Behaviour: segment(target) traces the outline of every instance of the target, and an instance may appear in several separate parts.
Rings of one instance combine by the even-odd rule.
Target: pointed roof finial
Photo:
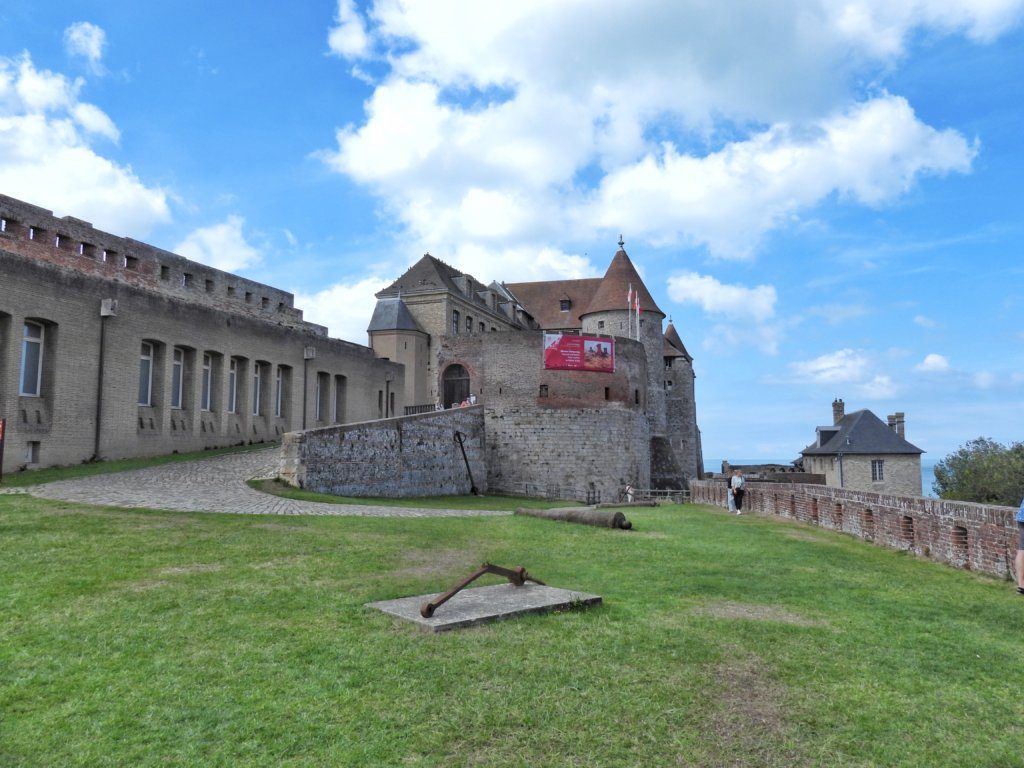
[[[624,242],[622,234],[620,234],[620,237],[618,243],[620,250],[624,248]]]

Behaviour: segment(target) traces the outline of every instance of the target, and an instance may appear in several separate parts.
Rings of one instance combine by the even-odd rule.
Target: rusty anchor
[[[506,568],[488,563],[484,563],[478,570],[432,601],[425,603],[421,606],[420,613],[423,618],[431,618],[437,608],[449,600],[456,594],[477,579],[486,574],[490,573],[506,577],[510,583],[516,586],[521,586],[528,580],[545,587],[543,582],[529,575],[525,568],[521,566],[513,569]]]

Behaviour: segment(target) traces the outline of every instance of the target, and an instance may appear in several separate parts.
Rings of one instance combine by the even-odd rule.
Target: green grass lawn
[[[114,510],[0,495],[0,765],[5,766],[928,766],[1020,766],[1024,761],[1024,604],[1008,584],[867,545],[840,534],[697,506],[629,510],[637,530],[626,532],[523,518],[380,519],[332,517],[257,517]],[[363,606],[368,601],[441,591],[484,561],[522,566],[551,585],[602,594],[604,606],[431,636]]]
[[[579,506],[581,502],[568,500],[553,500],[495,495],[483,495],[479,496],[467,495],[396,498],[376,498],[339,496],[314,492],[292,487],[275,479],[265,480],[247,480],[248,485],[257,490],[275,495],[297,500],[336,504],[429,508],[434,509],[501,510],[511,511],[523,507],[547,509],[570,506]]]
[[[147,457],[89,462],[73,465],[33,470],[4,473],[0,487],[20,487],[56,481],[137,469],[234,453],[272,448],[278,443],[257,443],[185,453],[176,453]]]

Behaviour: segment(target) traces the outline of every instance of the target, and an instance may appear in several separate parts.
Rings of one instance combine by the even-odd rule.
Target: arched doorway
[[[463,366],[458,364],[454,364],[447,367],[443,374],[443,405],[447,408],[457,405],[470,396],[470,381],[469,374]]]

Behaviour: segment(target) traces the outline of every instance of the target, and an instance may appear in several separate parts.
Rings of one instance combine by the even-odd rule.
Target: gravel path
[[[28,487],[27,491],[36,497],[118,507],[161,509],[188,512],[217,512],[262,515],[313,515],[401,517],[494,516],[512,514],[506,511],[442,509],[321,503],[288,499],[257,491],[246,485],[246,480],[271,478],[276,475],[278,449],[272,448],[169,464],[143,469],[54,482]]]

